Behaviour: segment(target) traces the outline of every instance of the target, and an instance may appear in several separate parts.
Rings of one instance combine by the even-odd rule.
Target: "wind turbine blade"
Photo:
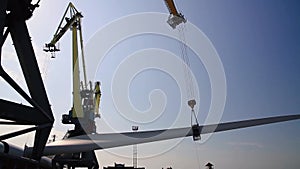
[[[237,129],[250,127],[255,126],[263,125],[268,124],[282,122],[287,121],[300,119],[300,115],[290,115],[286,116],[282,116],[272,117],[257,119],[246,120],[242,121],[230,122],[223,123],[210,125],[200,126],[201,134],[205,134],[215,132],[219,132],[224,131]]]
[[[151,142],[171,139],[192,136],[192,131],[190,126],[185,128],[181,128],[149,131],[135,132],[119,133],[99,134],[83,135],[75,137],[70,138],[65,140],[57,141],[46,146],[44,151],[44,155],[49,155],[67,153],[83,152],[100,149],[104,149],[135,144],[146,143]],[[199,126],[199,130],[201,131],[201,134],[205,134],[224,131],[243,128],[268,124],[292,120],[300,119],[300,115],[290,115],[288,116],[283,116],[273,117],[258,119],[247,120],[234,122],[229,122],[209,125]],[[27,152],[31,152],[29,148]]]
[[[59,141],[54,142],[46,146],[46,148],[44,151],[44,155],[49,155],[66,153],[83,152],[99,149],[104,149],[130,145],[151,142],[165,140],[169,139],[185,137],[189,135],[191,127],[185,128],[170,129],[162,130],[148,131],[138,132],[116,133],[101,134],[97,134],[83,135]],[[30,153],[30,149],[28,149],[25,154]]]

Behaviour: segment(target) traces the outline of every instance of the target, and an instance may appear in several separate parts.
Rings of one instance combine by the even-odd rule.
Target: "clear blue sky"
[[[300,113],[300,17],[300,3],[296,0],[229,0],[225,1],[219,0],[212,1],[194,0],[187,1],[177,0],[176,4],[178,9],[184,14],[188,21],[198,27],[210,40],[218,53],[223,65],[226,77],[227,89],[226,103],[221,122],[278,115],[295,114]],[[296,121],[251,128],[215,134],[203,143],[194,143],[191,138],[147,144],[139,146],[139,165],[152,169],[171,166],[175,169],[184,168],[203,168],[208,161],[214,164],[216,169],[220,168],[225,169],[236,168],[251,169],[256,168],[279,169],[283,168],[298,169],[300,165],[299,159],[300,147],[300,120]],[[148,99],[150,91],[157,89],[164,91],[167,101],[166,107],[159,118],[148,124],[141,119],[136,123],[124,118],[112,104],[111,91],[111,78],[123,59],[134,52],[145,48],[156,48],[168,50],[179,56],[178,44],[175,40],[163,36],[146,34],[130,38],[119,43],[108,53],[95,77],[101,81],[103,86],[103,101],[101,105],[102,119],[97,121],[99,132],[110,132],[131,131],[131,125],[139,125],[142,130],[159,129],[171,127],[176,117],[171,113],[179,109],[180,99],[179,87],[174,78],[166,73],[158,70],[147,70],[138,74],[133,80],[129,89],[129,97],[134,107],[139,110],[146,111],[151,106]],[[68,128],[60,126],[61,113],[67,113],[71,106],[71,37],[69,32],[60,42],[61,52],[57,54],[55,60],[43,59],[48,56],[42,52],[43,45],[50,40],[69,1],[58,1],[43,0],[32,18],[28,23],[35,48],[43,67],[42,72],[45,77],[45,83],[49,97],[56,119],[54,130],[63,132]],[[99,30],[114,20],[132,14],[143,12],[153,12],[168,13],[163,0],[141,1],[135,0],[87,1],[77,0],[72,2],[84,16],[82,25],[85,45],[94,37]],[[208,75],[202,63],[193,52],[189,50],[193,73],[196,77],[201,97],[199,119],[202,124],[206,117],[210,103],[210,86]],[[131,166],[131,147],[126,147],[102,151],[98,151],[98,158],[101,166],[111,165],[115,162],[125,163]],[[188,111],[186,115],[180,114],[180,122],[177,126],[188,126],[190,122],[190,115]],[[14,61],[7,58],[7,67],[12,73],[19,72],[12,66]],[[5,97],[18,102],[23,102],[6,90]],[[126,25],[120,29],[132,29],[142,23]],[[10,54],[11,50],[8,46],[5,53]],[[112,37],[116,34],[113,29],[110,33]],[[152,22],[146,18],[143,22]]]

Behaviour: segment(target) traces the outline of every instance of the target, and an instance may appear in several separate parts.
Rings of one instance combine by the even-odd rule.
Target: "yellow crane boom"
[[[63,16],[55,33],[52,40],[48,43],[45,44],[45,46],[44,51],[49,52],[56,52],[61,50],[58,48],[57,48],[56,44],[62,37],[67,31],[69,29],[81,18],[83,17],[81,13],[79,12],[78,11],[71,2],[70,2],[66,10],[65,11]],[[68,18],[67,14],[69,10],[70,15]],[[65,26],[64,24],[63,26],[65,20],[66,22]]]

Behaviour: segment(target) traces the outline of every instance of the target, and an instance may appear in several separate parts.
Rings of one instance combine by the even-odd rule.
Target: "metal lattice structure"
[[[25,21],[31,17],[34,10],[39,4],[32,5],[31,1],[1,0],[0,3],[0,31],[5,33],[0,35],[1,51],[2,56],[2,47],[6,40],[8,35],[10,34],[24,76],[29,93],[29,95],[25,92],[11,76],[10,76],[0,64],[0,76],[22,97],[32,106],[26,106],[6,100],[0,98],[0,119],[9,120],[9,122],[5,121],[0,123],[1,124],[10,125],[34,125],[34,127],[0,136],[0,141],[22,134],[32,131],[36,131],[35,134],[34,145],[31,154],[27,157],[19,159],[7,156],[6,161],[15,160],[24,160],[28,162],[27,164],[33,166],[40,160],[53,124],[54,120],[53,114],[51,109],[35,56],[27,26]],[[20,167],[17,162],[14,167]],[[0,55],[1,62],[3,60]]]

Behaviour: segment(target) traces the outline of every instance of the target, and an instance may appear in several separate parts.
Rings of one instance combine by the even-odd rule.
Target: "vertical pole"
[[[77,118],[80,117],[84,117],[82,107],[80,92],[80,84],[79,69],[78,50],[77,30],[77,22],[75,22],[72,26],[72,41],[73,59],[73,117]]]
[[[135,145],[137,144],[133,145],[133,167],[136,168],[137,168],[137,145]]]
[[[137,164],[138,166],[137,161],[137,157],[138,159],[137,155],[138,151],[137,153],[137,144],[133,145],[133,167],[136,168],[137,168]],[[138,126],[132,126],[132,130],[135,132],[139,131],[138,130]]]
[[[87,81],[86,68],[85,61],[84,52],[83,41],[82,30],[81,25],[81,21],[79,17],[78,22],[78,27],[80,38],[80,45],[81,49],[82,63],[83,68],[84,82],[84,88],[86,91],[87,87]]]

